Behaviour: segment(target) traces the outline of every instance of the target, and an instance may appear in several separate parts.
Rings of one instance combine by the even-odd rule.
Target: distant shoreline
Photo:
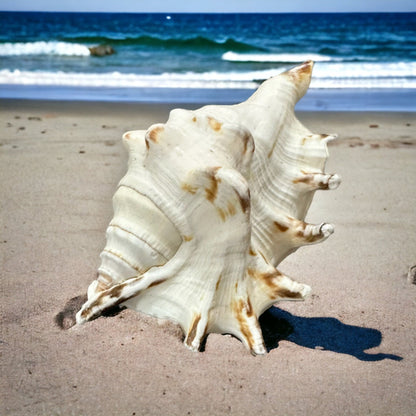
[[[0,91],[0,99],[74,101],[121,102],[167,104],[167,103],[190,104],[202,103],[229,104],[237,103],[245,100],[253,93],[254,89],[218,89],[168,88],[107,88],[81,87],[2,85]],[[295,108],[299,111],[383,111],[394,112],[399,111],[416,112],[416,89],[309,89],[308,93],[299,102]]]

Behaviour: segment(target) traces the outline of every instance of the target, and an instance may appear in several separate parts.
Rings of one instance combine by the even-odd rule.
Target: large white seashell
[[[298,67],[265,81],[247,101],[234,106],[206,106],[195,111],[176,109],[172,111],[166,124],[153,125],[146,131],[125,132],[123,138],[129,152],[129,167],[113,198],[114,216],[107,230],[107,243],[101,255],[102,260],[97,279],[88,288],[88,300],[77,314],[77,322],[82,323],[98,315],[107,308],[121,303],[144,313],[180,323],[185,335],[185,345],[192,350],[198,350],[205,336],[210,332],[234,334],[255,354],[266,353],[258,318],[268,307],[281,300],[302,300],[310,291],[310,287],[296,282],[279,272],[276,267],[285,257],[301,246],[322,241],[334,231],[330,224],[308,225],[304,219],[316,189],[335,189],[340,181],[338,176],[324,173],[327,150],[326,142],[336,136],[313,134],[295,118],[294,109],[296,102],[307,92],[314,62],[308,61]]]

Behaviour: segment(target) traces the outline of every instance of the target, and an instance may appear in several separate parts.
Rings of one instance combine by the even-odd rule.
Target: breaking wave
[[[82,44],[56,41],[38,41],[34,42],[28,42],[4,43],[0,44],[0,56],[37,55],[73,56],[90,56],[90,52],[87,46]]]
[[[312,60],[316,62],[330,61],[333,59],[328,56],[316,54],[300,53],[255,53],[237,53],[230,51],[228,51],[221,56],[224,61],[237,62],[245,62],[250,63],[254,62],[265,63],[296,63],[308,60]]]
[[[195,72],[166,72],[159,74],[140,74],[115,72],[95,73],[88,73],[14,70],[6,69],[0,70],[0,84],[31,85],[50,85],[88,87],[102,87],[125,88],[135,87],[152,88],[246,88],[251,89],[257,87],[260,82],[289,68],[290,64],[283,68],[251,71],[236,71],[224,72],[212,71],[199,73]],[[416,88],[416,62],[382,63],[346,63],[318,62],[315,67],[311,84],[311,88]]]

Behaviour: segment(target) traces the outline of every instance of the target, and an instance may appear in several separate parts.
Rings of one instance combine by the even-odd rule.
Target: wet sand
[[[314,294],[303,303],[283,302],[264,314],[261,321],[269,352],[266,356],[253,357],[236,338],[214,334],[209,335],[203,353],[193,353],[184,348],[178,328],[128,310],[101,317],[85,325],[63,330],[62,311],[75,310],[88,285],[94,278],[105,239],[105,229],[112,216],[111,198],[117,183],[126,170],[127,156],[120,139],[123,131],[146,128],[154,122],[164,122],[174,105],[0,100],[0,194],[1,224],[0,243],[2,367],[0,413],[6,415],[333,415],[412,415],[416,406],[416,286],[407,279],[408,269],[416,263],[416,113],[308,112],[297,114],[302,122],[316,133],[339,133],[339,139],[329,145],[330,156],[326,171],[340,174],[343,181],[338,190],[317,192],[307,218],[311,222],[329,222],[335,225],[335,234],[322,244],[302,248],[285,260],[278,269],[312,287]]]

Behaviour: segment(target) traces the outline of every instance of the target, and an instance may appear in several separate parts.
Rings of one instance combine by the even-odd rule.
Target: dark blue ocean
[[[353,96],[369,100],[376,93],[375,104],[393,92],[396,101],[406,106],[416,100],[416,13],[324,14],[126,14],[100,13],[28,13],[2,12],[0,16],[0,97],[41,96],[37,98],[155,101],[234,101],[249,95],[261,81],[308,59],[316,61],[309,96],[318,97],[315,105],[319,107],[319,97],[333,97],[331,101]],[[100,57],[92,55],[89,49],[99,45],[109,45],[116,53]]]

